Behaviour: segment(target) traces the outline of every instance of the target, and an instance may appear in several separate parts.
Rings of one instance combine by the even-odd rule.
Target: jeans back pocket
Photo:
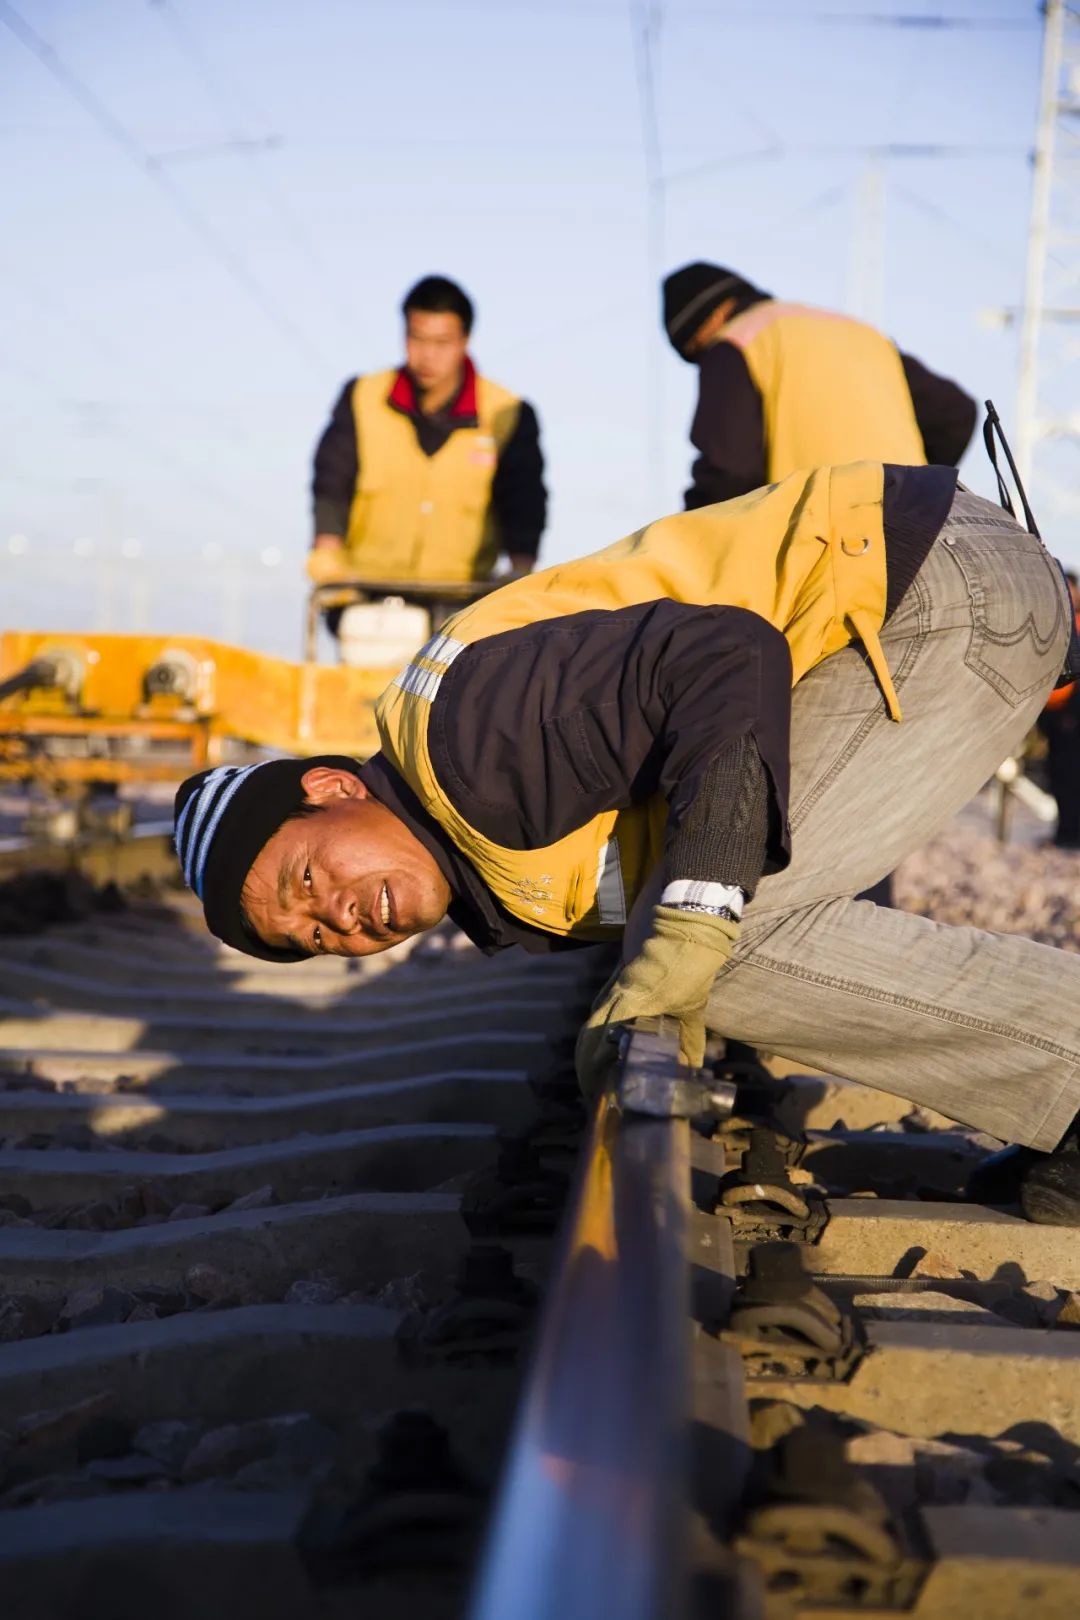
[[[1069,637],[1069,618],[1064,597],[1065,588],[1056,564],[1037,539],[1030,537],[1030,545],[1022,547],[1011,544],[996,552],[993,548],[966,548],[962,540],[950,549],[967,582],[972,606],[973,627],[965,662],[1015,708],[1041,692],[1048,692],[1060,673]]]

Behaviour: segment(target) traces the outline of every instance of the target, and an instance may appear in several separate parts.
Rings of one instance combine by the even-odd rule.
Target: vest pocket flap
[[[603,792],[608,786],[608,778],[598,761],[590,741],[588,718],[584,712],[578,711],[545,721],[541,728],[545,746],[556,754],[560,763],[568,767],[569,774],[578,791],[584,794]]]

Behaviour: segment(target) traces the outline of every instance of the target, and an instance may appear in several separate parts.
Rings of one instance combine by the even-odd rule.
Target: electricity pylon
[[[1024,301],[1021,325],[1016,431],[1018,464],[1048,542],[1080,511],[1080,7],[1063,0],[1046,0],[1038,125],[1035,151]]]

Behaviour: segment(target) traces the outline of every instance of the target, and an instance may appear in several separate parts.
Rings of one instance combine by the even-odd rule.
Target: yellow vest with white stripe
[[[521,400],[488,379],[476,374],[477,426],[456,427],[433,457],[422,452],[412,420],[387,401],[397,373],[392,370],[359,377],[353,387],[352,400],[360,472],[350,511],[346,542],[352,566],[367,579],[388,581],[459,582],[488,578],[500,551],[500,535],[490,499],[498,457],[517,425]]]
[[[767,300],[752,306],[722,327],[718,341],[731,343],[741,351],[762,401],[768,480],[776,481],[799,469],[869,459],[903,465],[925,465],[925,451],[899,352],[886,337],[861,321],[806,306]]]
[[[457,613],[382,694],[375,709],[383,753],[508,911],[526,923],[551,933],[600,940],[620,931],[630,905],[661,856],[667,806],[660,797],[642,806],[604,813],[545,848],[522,851],[499,846],[480,834],[456,811],[435,776],[427,744],[430,711],[446,669],[465,648],[484,637],[585,610],[614,610],[663,598],[699,605],[728,604],[752,610],[778,628],[789,642],[795,683],[823,659],[857,639],[864,644],[894,720],[901,717],[878,637],[886,606],[882,464],[866,462],[793,474],[782,482],[736,499],[662,519],[600,552],[515,581]]]

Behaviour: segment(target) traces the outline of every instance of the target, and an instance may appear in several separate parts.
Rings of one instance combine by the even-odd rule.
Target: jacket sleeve
[[[975,430],[977,415],[976,403],[957,384],[932,372],[914,357],[901,353],[901,358],[927,460],[930,465],[957,466]]]
[[[334,406],[330,420],[317,445],[314,456],[312,488],[315,532],[345,536],[359,470],[356,434],[352,405],[353,377],[344,387]]]
[[[669,803],[665,864],[668,877],[738,882],[751,893],[763,871],[778,870],[789,861],[787,815],[791,664],[785,637],[753,612],[730,606],[693,606],[665,599],[613,611],[588,611],[497,635],[467,647],[446,672],[432,710],[427,739],[436,775],[455,808],[480,834],[507,848],[543,848],[605,811],[645,802],[659,792]]]
[[[538,419],[533,406],[522,400],[514,430],[499,456],[492,486],[492,502],[499,525],[502,550],[508,554],[536,557],[546,520],[547,496],[543,478],[544,463],[540,444]]]
[[[685,494],[685,505],[688,510],[739,496],[768,483],[762,402],[741,351],[731,342],[720,341],[707,350],[700,361],[699,398],[689,437],[699,455],[692,468],[692,484]]]

